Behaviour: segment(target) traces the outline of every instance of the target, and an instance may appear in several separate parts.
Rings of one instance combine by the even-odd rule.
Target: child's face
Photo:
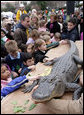
[[[39,50],[44,51],[46,50],[46,45],[45,40],[40,47],[38,47]]]
[[[57,36],[55,36],[55,40],[58,41],[62,40]]]
[[[3,31],[1,31],[1,38],[5,37],[5,35]]]
[[[68,23],[68,31],[72,30],[75,26],[73,23],[69,22]]]
[[[26,62],[26,66],[28,67],[34,65],[34,58],[30,59],[29,58]]]
[[[38,15],[40,19],[42,18],[42,14],[41,13]]]
[[[3,80],[7,80],[8,76],[9,78],[11,74],[7,67],[4,65],[1,67],[1,79]]]
[[[12,57],[16,58],[18,54],[18,51],[14,51],[16,52],[9,52],[9,53]]]
[[[32,19],[33,22],[37,22],[37,18],[35,17],[33,18]]]
[[[33,52],[32,47],[34,46],[30,45],[27,47],[27,52],[30,53],[32,53]]]

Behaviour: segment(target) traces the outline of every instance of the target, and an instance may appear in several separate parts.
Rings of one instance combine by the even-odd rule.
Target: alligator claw
[[[31,86],[27,86],[26,88],[22,90],[22,92],[27,93],[31,92],[32,88]]]
[[[47,66],[48,66],[52,64],[52,62],[50,61],[47,62],[43,64]]]

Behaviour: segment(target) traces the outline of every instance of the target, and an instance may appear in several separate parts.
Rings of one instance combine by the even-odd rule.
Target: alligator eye
[[[53,80],[54,79],[51,79],[51,83]]]
[[[50,79],[47,81],[52,82],[54,81],[54,79]]]

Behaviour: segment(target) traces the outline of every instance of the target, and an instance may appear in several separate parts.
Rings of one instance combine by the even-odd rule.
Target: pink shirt
[[[83,40],[83,31],[81,34],[81,40]]]
[[[1,80],[1,89],[5,87],[5,86],[13,79],[9,78],[6,80]]]
[[[51,40],[51,42],[56,42],[55,38],[53,37]]]
[[[46,28],[44,27],[42,27],[38,29],[39,32],[44,31],[46,31]]]

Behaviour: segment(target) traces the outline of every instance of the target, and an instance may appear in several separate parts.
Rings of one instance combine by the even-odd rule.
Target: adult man
[[[20,20],[20,16],[23,14],[27,14],[26,10],[24,10],[24,5],[22,4],[20,4],[19,8],[21,8],[17,11],[16,18],[17,22],[21,21]]]
[[[21,49],[21,51],[25,51],[27,39],[29,36],[29,29],[28,31],[30,19],[28,15],[26,14],[22,14],[20,18],[20,22],[17,27],[17,28],[14,33],[14,38],[16,41],[18,45],[19,49]]]

